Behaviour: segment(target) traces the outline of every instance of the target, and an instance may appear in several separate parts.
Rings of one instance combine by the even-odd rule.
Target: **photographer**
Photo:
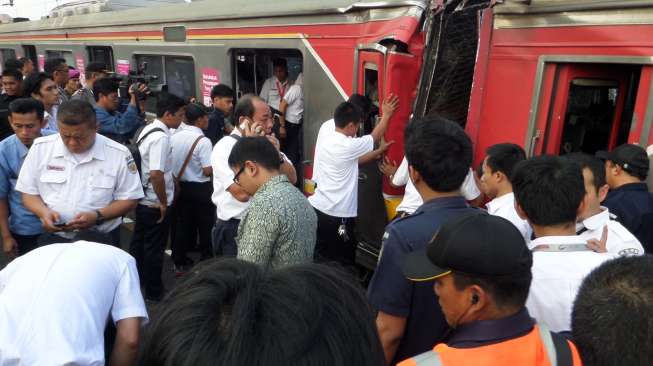
[[[124,113],[119,112],[120,99],[118,95],[119,84],[114,80],[110,78],[103,78],[96,81],[93,86],[93,95],[96,101],[95,110],[99,127],[99,133],[104,135],[120,143],[125,143],[133,134],[138,128],[144,124],[144,100],[139,100],[138,95],[146,95],[149,91],[146,85],[138,83],[132,84],[129,88],[130,103]]]

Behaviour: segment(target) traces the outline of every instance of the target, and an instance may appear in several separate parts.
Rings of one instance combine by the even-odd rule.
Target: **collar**
[[[178,130],[183,130],[191,132],[195,132],[203,135],[203,133],[202,129],[196,126],[182,123],[182,124]]]
[[[104,161],[106,158],[105,150],[103,140],[104,137],[96,133],[94,143],[88,156],[84,160],[78,163],[85,163],[95,159]],[[72,161],[76,161],[72,156],[72,155],[69,151],[65,146],[62,140],[60,135],[58,135],[55,141],[55,145],[53,151],[53,157],[62,157],[68,160]]]
[[[21,159],[25,158],[29,150],[28,147],[23,144],[18,137],[15,134],[10,137],[13,139],[13,143],[15,144],[15,148]]]
[[[275,83],[278,83],[283,86],[288,85],[289,78],[288,80],[288,78],[283,82],[282,82],[276,77],[274,77],[275,81]]]
[[[625,184],[619,187],[612,190],[610,191],[612,192],[629,191],[641,191],[648,192],[648,188],[646,183],[642,182],[638,183],[631,183]]]
[[[574,245],[581,244],[585,245],[586,243],[583,239],[576,235],[569,236],[547,236],[534,239],[527,243],[529,250],[532,250],[538,246],[543,245],[557,245],[561,244],[565,245],[574,244]]]
[[[448,197],[436,198],[424,203],[423,205],[418,208],[414,214],[422,213],[428,211],[439,209],[450,208],[469,207],[463,196],[454,196],[452,197]]]
[[[455,329],[450,339],[446,342],[448,346],[456,348],[472,348],[486,345],[493,344],[520,337],[527,334],[532,331],[535,324],[534,320],[530,316],[526,308],[524,308],[515,314],[501,319],[491,320],[482,320],[463,325]]]
[[[170,134],[168,126],[157,118],[152,123],[154,126],[159,128],[163,129],[164,132],[169,135]]]
[[[235,135],[242,137],[242,134],[238,127],[235,127],[232,132],[232,133],[230,134]]]
[[[600,229],[607,224],[608,224],[611,219],[610,213],[608,208],[602,207],[602,211],[601,212],[586,219],[582,221],[582,226],[590,230],[596,230]]]
[[[268,191],[272,190],[274,186],[278,185],[279,184],[287,183],[289,182],[286,176],[282,174],[280,174],[280,175],[272,177],[257,190],[256,195],[260,194],[264,194]]]
[[[492,214],[497,211],[501,207],[509,205],[514,205],[514,192],[511,192],[495,198],[491,201],[486,204],[489,213]]]

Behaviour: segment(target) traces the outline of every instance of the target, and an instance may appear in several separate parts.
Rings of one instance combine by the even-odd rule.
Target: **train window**
[[[106,68],[111,71],[114,71],[114,64],[112,48],[104,46],[88,46],[87,49],[90,62],[100,62],[106,65]]]
[[[156,76],[156,79],[150,81],[149,87],[153,92],[152,96],[146,103],[146,110],[154,113],[156,105],[155,98],[157,93],[163,91],[169,92],[186,99],[196,96],[195,79],[195,70],[193,58],[184,56],[138,55],[136,59],[139,74],[143,74]]]
[[[289,80],[295,80],[303,68],[303,59],[301,53],[296,50],[243,49],[232,51],[234,70],[234,81],[233,83],[236,87],[236,92],[238,97],[250,93],[259,94],[264,82],[273,75],[273,71],[272,60],[276,58],[283,58],[287,61],[289,76]]]
[[[4,49],[0,49],[0,50],[2,57],[2,62],[4,63],[6,61],[10,59],[14,59],[16,58],[16,54],[14,49],[2,48]]]
[[[50,50],[46,50],[46,60],[53,58],[61,58],[65,59],[68,66],[74,66],[76,65],[75,60],[71,51]]]
[[[368,97],[372,103],[371,113],[367,117],[362,126],[361,134],[369,134],[373,130],[375,125],[374,123],[379,112],[379,101],[378,68],[376,64],[367,61],[364,65],[364,89],[363,91],[364,95]]]
[[[38,64],[37,58],[36,47],[33,45],[22,45],[23,49],[25,57],[26,57],[32,61],[34,65]]]

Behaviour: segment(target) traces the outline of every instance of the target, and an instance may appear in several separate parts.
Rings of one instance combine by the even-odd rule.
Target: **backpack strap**
[[[544,324],[537,324],[539,331],[540,337],[545,348],[551,366],[573,366],[573,359],[571,350],[567,341],[563,336],[552,332]]]
[[[232,134],[228,135],[228,136],[233,138],[237,141],[241,139],[241,136]]]
[[[158,128],[154,128],[146,133],[139,139],[137,140],[136,145],[138,147],[144,141],[146,137],[155,132],[161,131],[159,132],[164,132],[164,130],[160,128],[156,127]]]
[[[413,358],[414,363],[415,361],[415,366],[442,366],[442,362],[438,353],[432,350],[431,350],[414,357]]]

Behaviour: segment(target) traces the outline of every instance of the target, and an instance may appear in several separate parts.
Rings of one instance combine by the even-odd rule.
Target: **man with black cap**
[[[446,342],[436,345],[434,349],[398,364],[402,366],[453,365],[469,364],[478,365],[581,365],[580,357],[574,345],[561,336],[551,332],[545,326],[535,323],[525,306],[532,277],[531,271],[533,257],[522,235],[511,222],[501,217],[475,212],[447,221],[429,243],[425,251],[417,251],[406,256],[402,264],[403,273],[409,280],[417,282],[434,281],[433,289],[439,299],[440,306],[448,323],[453,329]]]
[[[595,155],[605,161],[606,179],[611,190],[603,203],[630,232],[634,234],[641,243],[647,253],[653,253],[653,196],[649,191],[646,183],[649,167],[649,160],[645,149],[637,145],[631,144],[623,144],[610,152],[600,151]]]

